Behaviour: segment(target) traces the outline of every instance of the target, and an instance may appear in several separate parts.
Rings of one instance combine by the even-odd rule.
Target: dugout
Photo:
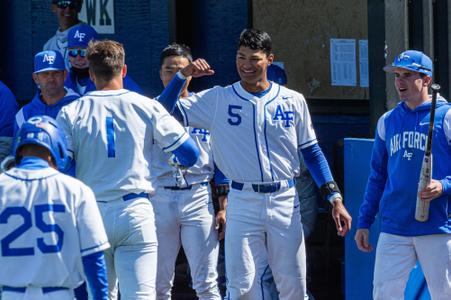
[[[321,146],[329,161],[338,182],[344,188],[344,137],[372,137],[377,118],[395,103],[396,96],[392,87],[392,78],[380,70],[397,53],[408,48],[423,50],[433,58],[435,66],[435,80],[442,85],[442,95],[449,97],[450,20],[451,0],[345,0],[341,1],[313,0],[298,1],[244,0],[215,1],[211,0],[85,0],[85,19],[91,24],[102,27],[101,36],[118,40],[125,45],[129,73],[149,96],[158,95],[163,88],[158,76],[160,51],[171,41],[183,42],[191,46],[195,57],[205,57],[216,70],[216,76],[193,81],[192,88],[196,91],[216,84],[225,85],[238,80],[234,63],[237,37],[243,28],[253,26],[269,32],[273,39],[276,59],[285,69],[288,76],[288,86],[303,93],[306,97]],[[31,78],[34,54],[42,49],[44,42],[55,33],[57,23],[49,8],[51,0],[2,0],[0,4],[0,36],[2,43],[0,50],[0,79],[8,85],[22,104],[33,98],[35,88]],[[325,203],[320,211],[316,229],[309,243],[308,254],[313,260],[309,285],[317,299],[343,299],[346,283],[344,279],[344,240],[335,236],[331,219]]]

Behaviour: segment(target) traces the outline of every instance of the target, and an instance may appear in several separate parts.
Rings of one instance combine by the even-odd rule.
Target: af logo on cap
[[[81,32],[78,30],[77,29],[74,35],[74,39],[77,39],[78,37],[78,41],[81,42],[83,41],[86,35],[86,33]]]
[[[47,62],[51,65],[53,64],[55,60],[55,56],[53,55],[45,54],[43,57],[43,62]]]

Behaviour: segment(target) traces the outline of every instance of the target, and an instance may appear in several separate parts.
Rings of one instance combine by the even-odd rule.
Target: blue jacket
[[[31,102],[22,107],[16,115],[14,126],[14,137],[18,130],[23,123],[30,118],[37,115],[46,115],[55,118],[63,106],[64,106],[79,98],[81,96],[72,90],[66,88],[66,95],[60,100],[56,103],[52,105],[48,105],[42,101],[40,95],[39,90],[31,101]]]
[[[431,201],[429,218],[428,222],[419,222],[415,220],[415,209],[420,170],[425,149],[429,124],[431,102],[429,101],[412,110],[403,102],[383,115],[379,120],[371,160],[371,169],[363,202],[360,208],[358,222],[358,228],[369,228],[374,221],[378,212],[381,223],[381,232],[405,236],[417,236],[435,234],[451,233],[450,205],[451,187],[451,106],[444,99],[437,99],[432,146],[433,166],[432,178],[441,181],[443,188],[442,196]]]
[[[13,130],[14,118],[18,110],[18,106],[16,100],[14,96],[7,86],[0,81],[0,105],[2,112],[0,115],[0,136],[9,137],[13,137]]]
[[[87,84],[84,93],[81,92],[78,87],[75,73],[71,70],[70,70],[64,84],[66,88],[72,89],[74,91],[78,93],[82,96],[88,92],[96,90],[96,88],[93,82],[88,78],[87,79]],[[136,92],[136,93],[143,94],[142,90],[139,86],[130,76],[126,75],[124,79],[124,89],[125,89]]]
[[[55,119],[62,107],[72,102],[81,96],[72,90],[66,88],[66,95],[60,100],[56,103],[52,105],[48,105],[42,101],[40,96],[40,92],[38,91],[33,99],[26,105],[22,107],[16,115],[14,126],[14,135],[15,137],[20,127],[25,121],[34,116],[39,115],[46,115],[51,117]],[[64,173],[71,176],[75,176],[75,164],[72,160],[70,167]]]

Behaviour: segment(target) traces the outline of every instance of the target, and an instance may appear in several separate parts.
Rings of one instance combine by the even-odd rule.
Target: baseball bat
[[[420,222],[426,222],[429,217],[429,211],[430,201],[424,201],[420,198],[419,193],[431,182],[432,176],[432,155],[431,151],[432,147],[432,140],[434,124],[435,114],[435,110],[437,95],[440,89],[440,85],[436,84],[432,84],[431,88],[432,92],[432,98],[430,112],[430,116],[427,141],[426,146],[421,168],[417,194],[416,208],[415,215],[415,219]]]

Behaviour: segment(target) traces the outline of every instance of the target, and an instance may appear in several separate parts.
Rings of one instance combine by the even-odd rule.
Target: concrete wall
[[[272,36],[276,61],[284,61],[287,73],[289,86],[301,92],[308,98],[361,99],[368,99],[368,89],[359,87],[357,82],[357,87],[331,86],[330,63],[330,38],[337,38],[356,39],[357,44],[359,39],[367,39],[367,10],[366,1],[356,0],[331,1],[327,0],[290,0],[286,1],[252,0],[253,26],[266,31]],[[357,79],[358,77],[358,52],[357,50]]]

